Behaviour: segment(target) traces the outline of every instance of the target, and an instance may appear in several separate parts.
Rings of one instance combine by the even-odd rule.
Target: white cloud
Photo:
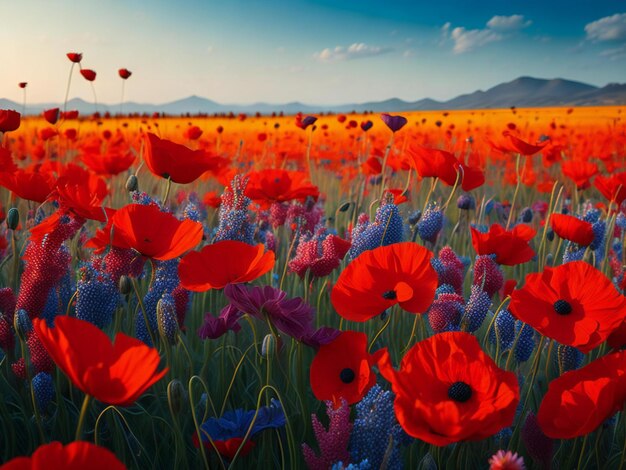
[[[585,28],[587,39],[594,41],[617,41],[626,39],[626,13],[623,13],[601,18],[586,25]]]
[[[456,27],[451,32],[450,36],[454,43],[453,52],[456,54],[461,54],[472,50],[489,43],[501,40],[503,36],[498,33],[488,29],[481,29],[467,30],[462,27]]]
[[[623,46],[605,50],[600,53],[601,56],[609,58],[611,60],[618,60],[626,58],[626,44],[621,45]]]
[[[532,24],[532,21],[525,19],[523,15],[515,14],[516,15],[506,16],[497,15],[492,17],[487,23],[487,27],[492,30],[502,32],[510,32],[520,30],[529,26]]]
[[[452,49],[455,54],[460,54],[471,51],[475,49],[490,43],[499,41],[522,29],[526,28],[532,24],[532,20],[527,20],[523,15],[515,14],[516,15],[504,16],[498,15],[494,16],[486,23],[486,27],[482,29],[467,29],[464,27],[457,27],[453,28],[450,22],[445,23],[441,29],[442,40],[440,41],[440,45],[445,44],[448,40],[452,40],[454,44]]]
[[[386,47],[368,45],[364,43],[354,43],[347,47],[341,46],[337,46],[333,49],[329,48],[324,49],[320,52],[316,52],[313,56],[318,60],[324,62],[328,62],[343,61],[380,55],[391,51],[391,49]]]

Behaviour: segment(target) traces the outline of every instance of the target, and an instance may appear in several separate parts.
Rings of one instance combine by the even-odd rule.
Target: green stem
[[[83,431],[85,420],[88,410],[91,399],[90,395],[86,394],[81,407],[80,413],[75,435],[75,441],[82,440]]]

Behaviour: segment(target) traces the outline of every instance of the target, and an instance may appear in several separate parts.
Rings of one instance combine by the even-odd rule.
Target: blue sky
[[[126,85],[126,99],[141,102],[162,103],[194,94],[225,103],[282,102],[297,101],[314,104],[333,104],[372,101],[398,97],[409,101],[427,97],[443,100],[525,75],[546,78],[562,77],[599,85],[626,80],[626,4],[622,1],[501,1],[469,2],[465,0],[405,1],[386,2],[365,0],[319,1],[293,0],[180,0],[176,2],[137,0],[22,0],[15,2],[0,0],[3,24],[0,30],[0,96],[21,101],[20,81],[28,81],[28,102],[62,101],[70,65],[64,53],[74,51],[84,53],[83,66],[97,71],[95,86],[100,102],[118,103],[122,87],[116,69],[126,67],[134,73]],[[90,86],[76,73],[70,95],[92,100]]]

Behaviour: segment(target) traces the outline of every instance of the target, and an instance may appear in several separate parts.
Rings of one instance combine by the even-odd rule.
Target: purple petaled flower
[[[299,297],[289,299],[284,291],[269,286],[249,288],[241,284],[229,284],[224,288],[224,293],[234,307],[244,313],[263,321],[269,319],[274,326],[286,334],[298,340],[310,337],[314,330],[312,325],[314,310]]]
[[[360,126],[362,130],[366,132],[373,127],[373,125],[372,121],[368,120],[367,121],[363,121]]]
[[[381,118],[383,121],[394,133],[400,129],[408,123],[407,118],[398,115],[394,116],[386,113],[381,114]]]
[[[203,339],[217,339],[229,331],[238,332],[241,328],[238,322],[243,314],[237,308],[232,305],[225,306],[220,313],[219,317],[215,317],[210,313],[206,313],[205,315],[203,324],[198,331],[198,335]]]
[[[317,117],[313,116],[307,116],[303,118],[301,122],[301,128],[304,129],[313,124],[317,121]]]
[[[329,343],[339,336],[340,330],[330,327],[321,327],[314,331],[313,331],[308,335],[301,338],[302,343],[313,348],[317,349],[321,346]]]

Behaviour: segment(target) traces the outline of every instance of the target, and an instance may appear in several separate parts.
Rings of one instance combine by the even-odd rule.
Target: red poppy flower
[[[79,470],[87,468],[91,470],[123,470],[127,467],[108,449],[85,441],[77,441],[64,445],[59,442],[53,442],[39,446],[30,457],[17,457],[9,461],[0,467],[3,470]]]
[[[88,69],[81,69],[80,72],[83,77],[88,81],[93,82],[96,78],[96,73],[94,70]]]
[[[19,169],[12,173],[0,173],[0,185],[10,190],[17,196],[23,199],[43,203],[51,193],[54,187],[56,180],[50,172],[38,171],[34,169],[26,170]]]
[[[626,317],[626,298],[619,293],[608,278],[603,273],[584,261],[573,261],[554,268],[546,267],[543,272],[528,274],[523,288],[514,290],[509,308],[516,317],[533,327],[544,335],[566,345],[576,347],[586,354],[607,339],[608,335],[622,323]]]
[[[572,180],[576,185],[577,189],[581,190],[590,187],[590,179],[598,173],[598,166],[594,163],[586,161],[574,160],[563,161],[561,168],[564,175]]]
[[[382,164],[380,158],[376,157],[377,156],[372,156],[365,161],[361,166],[361,168],[364,174],[370,176],[374,176],[379,175],[382,171]]]
[[[23,89],[27,87],[28,82],[19,82],[18,84],[19,88],[22,88]]]
[[[181,184],[187,184],[194,181],[207,171],[216,169],[223,163],[220,158],[206,153],[204,150],[193,150],[183,145],[177,144],[168,140],[162,139],[151,133],[147,133],[146,150],[144,157],[146,164],[152,173],[157,176],[164,178],[170,178],[173,182]]]
[[[310,371],[310,382],[313,393],[318,400],[324,401],[329,400],[338,405],[343,397],[349,404],[358,403],[376,383],[376,376],[371,368],[382,357],[384,350],[380,350],[372,354],[367,353],[368,339],[364,333],[351,331],[344,331],[330,343],[320,346],[311,364]]]
[[[468,192],[481,186],[485,183],[485,176],[483,171],[478,167],[470,166],[459,162],[457,167],[461,174],[460,176],[461,180],[461,186],[464,191]]]
[[[626,172],[619,173],[616,173],[610,176],[597,176],[594,181],[594,185],[607,200],[611,202],[615,202],[617,205],[621,205],[624,200],[626,200]]]
[[[190,252],[181,259],[178,269],[181,284],[185,289],[198,292],[202,292],[212,289],[221,289],[230,283],[242,283],[255,280],[272,269],[275,262],[274,252],[270,251],[266,252],[263,244],[252,246],[246,243],[238,241],[224,240],[204,247],[201,251]]]
[[[363,252],[342,271],[331,293],[331,301],[338,314],[349,320],[363,322],[380,314],[397,303],[405,310],[412,313],[424,313],[433,301],[438,282],[438,276],[431,264],[432,253],[422,246],[411,242],[403,242],[377,248]]]
[[[535,251],[530,247],[528,243],[535,235],[536,231],[527,225],[521,224],[515,226],[512,230],[506,231],[500,224],[493,224],[487,233],[482,233],[471,226],[472,244],[475,250],[478,255],[486,255],[495,254],[497,263],[503,265],[512,266],[524,263],[530,261],[535,255]]]
[[[141,341],[121,333],[116,334],[113,344],[105,332],[89,322],[68,316],[56,316],[53,329],[47,325],[46,321],[35,317],[33,324],[36,333],[41,342],[59,368],[69,377],[75,386],[85,393],[104,403],[119,406],[130,406],[151,386],[165,375],[168,369],[157,372],[161,359],[157,350],[147,346]]]
[[[221,203],[221,196],[214,191],[213,191],[205,193],[202,199],[203,204],[208,207],[211,207],[216,209],[220,207]]]
[[[171,214],[163,212],[155,205],[129,204],[120,209],[109,219],[109,223],[104,230],[99,230],[86,246],[94,247],[100,250],[110,244],[119,248],[132,248],[144,256],[159,260],[166,260],[173,259],[192,249],[201,241],[203,234],[203,229],[201,224],[187,219],[182,221],[178,220]]]
[[[67,53],[67,56],[70,61],[74,63],[80,63],[82,59],[82,53],[70,52],[71,53]]]
[[[60,109],[58,108],[53,108],[44,111],[43,114],[44,117],[47,122],[53,125],[56,124],[60,116]]]
[[[102,207],[102,203],[106,194],[99,194],[93,191],[85,184],[72,184],[67,183],[57,185],[55,192],[55,198],[59,203],[61,209],[70,212],[86,219],[104,222],[108,219],[106,212],[110,211]]]
[[[514,135],[508,131],[503,132],[504,137],[508,138],[508,142],[504,142],[497,144],[491,143],[492,147],[493,148],[504,153],[512,153],[526,156],[530,156],[542,150],[546,144],[540,145],[534,145],[524,141]]]
[[[317,199],[319,195],[319,189],[314,185],[309,182],[307,173],[277,169],[266,169],[259,171],[253,171],[249,173],[249,181],[245,193],[250,199],[264,206],[268,206],[274,202],[284,202],[294,200],[304,200],[309,196]]]
[[[395,413],[398,421],[407,434],[434,445],[442,446],[461,441],[478,441],[493,435],[512,424],[519,399],[519,387],[515,374],[499,368],[491,358],[483,352],[476,337],[465,332],[449,332],[437,334],[416,344],[403,357],[399,372],[394,369],[386,352],[379,364],[380,372],[392,385],[392,389],[396,396],[394,404]]]
[[[131,152],[112,145],[102,154],[98,151],[94,151],[87,149],[80,157],[82,162],[97,175],[109,176],[113,176],[125,171],[133,164],[135,157]]]
[[[225,440],[213,440],[213,444],[215,445],[215,449],[211,443],[207,441],[203,441],[203,445],[207,450],[212,451],[217,450],[219,454],[229,460],[232,460],[236,454],[244,439],[243,437],[236,437]],[[243,457],[247,455],[255,448],[256,444],[255,442],[248,439],[239,453],[239,456]],[[194,447],[199,448],[197,433],[192,434],[192,440]]]
[[[12,110],[0,110],[0,132],[4,133],[17,130],[20,126],[21,118],[21,114],[16,111]]]
[[[196,140],[200,138],[203,132],[198,126],[190,126],[185,130],[184,134],[185,138],[186,138],[190,140]]]
[[[457,160],[453,154],[441,149],[430,148],[414,145],[408,150],[409,161],[409,165],[415,169],[421,178],[431,177],[440,179],[448,185],[453,186],[457,179]]]
[[[538,411],[537,418],[542,431],[549,437],[557,439],[568,439],[589,434],[618,411],[622,409],[626,400],[626,350],[607,355],[590,363],[583,368],[567,372],[560,377],[551,381]]]
[[[581,246],[587,246],[591,244],[595,237],[593,230],[592,224],[576,217],[570,215],[553,213],[550,218],[550,225],[554,231],[560,238],[571,241]]]
[[[122,68],[118,70],[118,73],[121,78],[125,80],[129,78],[132,74],[132,72],[125,68]]]

